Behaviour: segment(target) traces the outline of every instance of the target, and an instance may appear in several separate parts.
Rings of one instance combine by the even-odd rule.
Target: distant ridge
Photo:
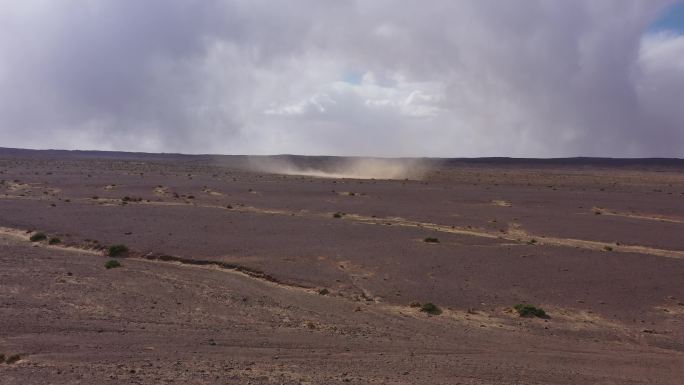
[[[153,161],[185,161],[189,162],[210,160],[219,164],[230,164],[234,166],[244,163],[250,158],[267,158],[287,160],[296,164],[324,164],[350,158],[377,158],[370,157],[278,154],[280,155],[236,155],[202,154],[160,153],[84,150],[65,150],[51,149],[43,150],[10,148],[0,147],[0,158],[85,159],[103,159]],[[678,158],[614,158],[592,157],[542,158],[487,157],[471,158],[435,158],[431,157],[413,158],[401,157],[395,159],[419,159],[444,166],[469,165],[487,165],[556,166],[589,166],[612,167],[637,166],[662,167],[684,167],[684,159]]]

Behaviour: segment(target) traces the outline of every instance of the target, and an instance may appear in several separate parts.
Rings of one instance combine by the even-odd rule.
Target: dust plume
[[[314,157],[279,156],[275,157],[249,157],[249,168],[255,171],[287,175],[296,175],[327,178],[373,179],[421,179],[429,167],[427,161],[419,159],[361,158]]]

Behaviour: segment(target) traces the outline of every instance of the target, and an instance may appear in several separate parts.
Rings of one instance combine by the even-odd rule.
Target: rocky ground
[[[325,384],[343,383],[432,384],[680,384],[684,374],[684,167],[676,162],[606,163],[585,161],[522,163],[512,161],[431,163],[420,179],[371,180],[281,175],[250,170],[234,158],[108,154],[77,154],[0,150],[0,358],[0,384],[180,383]],[[548,318],[520,317],[512,306],[525,302],[545,309]],[[109,245],[124,244],[129,251],[114,258],[107,256]],[[428,301],[438,306],[437,315],[420,310]],[[107,270],[105,263],[115,258],[121,266]],[[48,238],[32,242],[30,238],[40,232]]]

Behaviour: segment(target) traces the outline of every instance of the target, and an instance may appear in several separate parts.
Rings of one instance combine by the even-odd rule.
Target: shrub
[[[0,353],[0,364],[1,364],[5,362],[5,355]]]
[[[609,252],[612,251],[613,251],[613,247],[609,246],[604,246],[604,250]]]
[[[122,266],[119,261],[115,260],[112,259],[112,260],[107,261],[105,264],[106,269],[108,269],[117,268]]]
[[[45,233],[39,232],[34,234],[30,237],[30,241],[33,242],[37,242],[42,241],[47,239],[47,235]]]
[[[61,239],[56,237],[49,239],[48,244],[52,245],[59,244],[61,243]]]
[[[324,288],[322,289],[321,289],[317,292],[321,295],[328,295],[330,293],[328,289]]]
[[[333,217],[338,219],[343,217],[344,214],[340,212],[337,212],[333,214]]]
[[[423,241],[427,243],[438,243],[440,242],[438,238],[432,237],[425,237]]]
[[[114,257],[122,255],[128,253],[129,250],[127,246],[120,244],[116,244],[118,245],[113,245],[108,248],[108,255],[112,257]]]
[[[12,355],[9,355],[11,356],[7,357],[5,362],[8,364],[12,364],[21,360],[21,359],[20,355],[16,354]]]
[[[424,312],[434,315],[438,315],[442,313],[441,309],[439,307],[432,303],[428,302],[428,303],[423,304],[420,309]]]
[[[513,307],[518,313],[522,317],[531,317],[548,318],[548,316],[542,308],[538,308],[532,305],[528,304],[517,304]]]

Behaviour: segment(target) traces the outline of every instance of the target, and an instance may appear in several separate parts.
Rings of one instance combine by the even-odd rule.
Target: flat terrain
[[[393,180],[333,178],[278,174],[254,168],[250,158],[14,150],[0,148],[0,355],[15,362],[0,364],[0,384],[156,383],[257,384],[681,384],[684,377],[684,162],[673,160],[425,160],[418,175]],[[268,160],[325,172],[336,159],[275,157]],[[543,308],[550,318],[522,318],[511,308],[522,302]],[[126,244],[129,254],[117,258],[122,267],[106,269],[108,245]],[[430,315],[414,305],[436,303],[442,314]],[[61,242],[29,241],[38,231]]]

